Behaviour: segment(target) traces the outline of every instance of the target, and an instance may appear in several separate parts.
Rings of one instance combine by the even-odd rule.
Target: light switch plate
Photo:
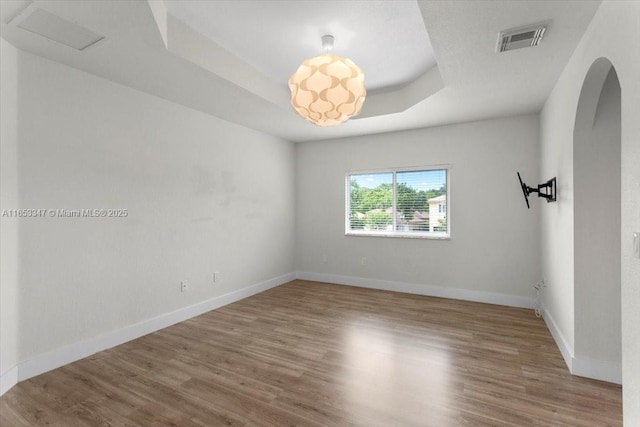
[[[640,232],[634,232],[633,234],[634,254],[635,257],[640,259]]]

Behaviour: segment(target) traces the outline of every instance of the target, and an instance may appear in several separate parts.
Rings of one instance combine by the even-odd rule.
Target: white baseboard
[[[541,313],[544,320],[554,340],[562,355],[566,365],[570,372],[573,372],[573,359],[574,361],[573,349],[568,343],[561,332],[550,313],[547,310],[544,306],[541,309]]]
[[[610,362],[592,359],[580,356],[576,356],[573,360],[572,365],[572,374],[579,376],[618,384],[622,384],[622,373],[621,364],[612,363]]]
[[[533,298],[464,289],[422,285],[417,284],[320,273],[298,272],[284,275],[168,313],[113,331],[42,354],[23,362],[3,373],[0,377],[0,397],[18,382],[57,368],[104,350],[124,343],[212,310],[262,292],[288,282],[296,278],[306,280],[431,296],[526,308],[534,308]],[[621,384],[621,366],[610,363],[583,358],[577,359],[573,357],[573,353],[548,311],[542,308],[543,317],[569,369],[573,374]]]
[[[18,380],[18,367],[14,365],[14,367],[5,372],[0,375],[0,396],[1,396],[15,385],[17,384]]]
[[[581,356],[576,356],[556,324],[553,318],[546,308],[542,307],[541,313],[563,357],[569,371],[573,375],[604,381],[622,385],[622,373],[621,364],[612,363]]]
[[[56,349],[20,363],[14,368],[2,375],[1,395],[10,389],[16,383],[76,361],[101,351],[124,343],[223,306],[262,292],[288,282],[295,279],[295,273],[289,273],[284,275],[229,293],[171,312],[113,331],[106,332],[95,337]]]
[[[308,272],[296,272],[296,278],[306,280],[376,289],[407,293],[421,295],[455,299],[500,305],[524,308],[534,308],[535,304],[533,297],[527,297],[480,291],[457,288],[452,288],[429,285],[423,285],[411,283],[381,280],[358,277]]]

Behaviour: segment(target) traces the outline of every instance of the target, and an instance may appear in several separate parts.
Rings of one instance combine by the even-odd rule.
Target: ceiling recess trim
[[[78,51],[83,51],[101,42],[105,37],[92,31],[56,15],[34,4],[32,4],[9,22],[8,25],[21,29],[74,49]]]
[[[525,27],[521,27],[509,30],[501,31],[498,35],[498,39],[496,48],[496,52],[499,53],[522,48],[533,47],[539,45],[546,31],[548,23],[539,23],[541,24],[530,25]]]

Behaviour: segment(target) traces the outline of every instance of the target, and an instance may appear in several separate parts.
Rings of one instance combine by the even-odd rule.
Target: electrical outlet
[[[362,257],[361,260],[361,266],[366,266],[367,264],[367,259],[366,257]]]
[[[640,232],[633,232],[634,255],[636,258],[640,258]]]
[[[215,283],[219,282],[220,278],[220,272],[217,272],[217,271],[213,273],[213,282]]]
[[[184,280],[182,280],[181,283],[181,292],[186,292],[188,288],[188,281]]]

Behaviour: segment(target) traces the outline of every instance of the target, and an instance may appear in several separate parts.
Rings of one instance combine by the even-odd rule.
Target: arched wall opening
[[[578,375],[618,383],[622,383],[621,364],[621,93],[618,77],[611,61],[600,57],[592,65],[585,78],[578,103],[574,132],[573,156],[574,172],[574,326],[575,345],[572,372]]]

